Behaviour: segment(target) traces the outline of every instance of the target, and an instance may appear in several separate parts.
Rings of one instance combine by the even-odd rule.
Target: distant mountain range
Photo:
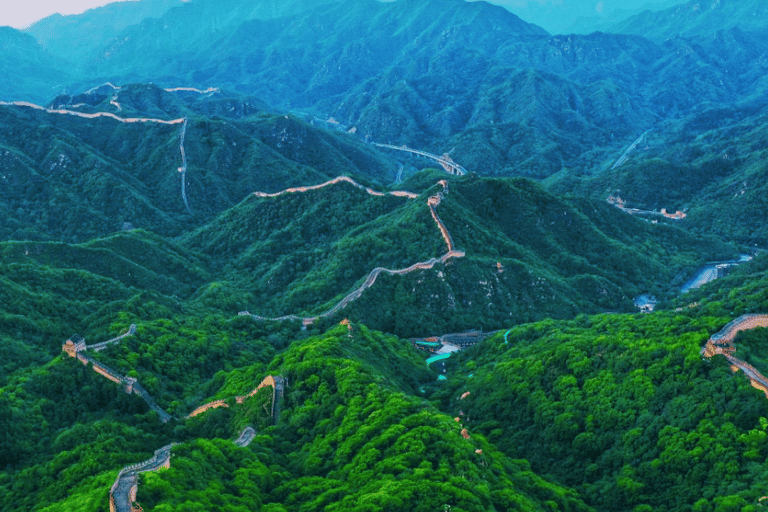
[[[716,10],[680,20],[688,4],[655,14],[637,15],[621,32],[649,35],[655,43],[641,37],[613,34],[553,36],[497,6],[459,0],[377,2],[373,0],[280,3],[231,0],[226,4],[202,0],[178,6],[168,2],[148,2],[145,7],[113,5],[109,11],[94,10],[79,16],[43,20],[29,29],[49,53],[74,63],[71,92],[88,88],[85,84],[147,82],[172,86],[218,87],[261,98],[279,110],[304,110],[355,128],[360,136],[377,141],[421,146],[435,153],[449,152],[468,169],[485,174],[545,177],[561,171],[593,172],[615,160],[636,136],[668,119],[685,119],[693,110],[710,104],[740,102],[763,91],[763,61],[768,62],[762,17],[752,16],[761,2],[722,3]],[[54,85],[44,74],[35,81],[48,86],[5,91],[5,99],[50,98]],[[741,33],[721,34],[715,43],[704,28],[707,17],[722,12]],[[95,24],[104,28],[94,37],[82,37]],[[692,38],[665,41],[675,32]]]
[[[719,32],[735,28],[745,31],[760,31],[765,29],[768,22],[768,5],[760,0],[715,0],[704,2],[690,0],[673,7],[657,11],[645,11],[614,25],[610,30],[615,32],[640,35],[660,44],[674,37],[714,36]]]

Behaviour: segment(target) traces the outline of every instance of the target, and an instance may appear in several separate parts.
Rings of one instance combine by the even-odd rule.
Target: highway
[[[467,171],[460,165],[453,161],[446,155],[441,157],[427,152],[406,147],[407,146],[396,146],[388,144],[378,143],[372,142],[371,145],[378,147],[407,152],[428,158],[437,161],[448,173],[459,176],[463,176],[467,174]]]

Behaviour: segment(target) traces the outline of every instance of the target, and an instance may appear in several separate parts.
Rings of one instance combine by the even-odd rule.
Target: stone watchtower
[[[62,346],[62,350],[68,353],[69,357],[76,357],[78,352],[86,350],[86,344],[84,338],[78,334],[74,334],[71,338],[66,341]]]

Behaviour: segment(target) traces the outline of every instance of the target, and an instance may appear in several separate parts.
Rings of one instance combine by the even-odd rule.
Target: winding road
[[[625,163],[629,155],[635,148],[646,136],[651,130],[647,130],[634,141],[625,151],[621,156],[614,164],[610,169],[613,170]]]
[[[374,268],[368,275],[362,285],[351,292],[330,309],[318,315],[304,317],[293,314],[276,317],[265,317],[253,314],[247,311],[240,311],[238,315],[249,316],[255,320],[264,321],[300,321],[305,325],[309,325],[318,319],[331,316],[361,296],[363,292],[374,284],[379,275],[383,273],[390,275],[405,275],[418,270],[425,270],[433,268],[437,264],[443,264],[453,258],[460,258],[465,256],[465,252],[457,250],[449,232],[437,213],[436,208],[448,192],[448,184],[444,179],[437,183],[443,187],[441,192],[429,197],[427,202],[432,216],[447,246],[447,251],[441,258],[432,258],[426,261],[416,263],[404,269],[389,269],[382,267]],[[342,182],[348,182],[372,195],[381,196],[386,195],[363,186],[346,177],[338,177],[320,185],[287,189],[283,191],[271,194],[259,192],[252,193],[258,197],[274,198],[284,194],[304,192],[318,189]],[[419,196],[410,192],[396,191],[388,194],[416,199]]]
[[[428,158],[438,162],[448,173],[459,176],[463,176],[467,174],[467,171],[463,167],[452,160],[446,155],[442,156],[438,156],[427,152],[406,147],[407,146],[396,146],[388,144],[378,143],[372,142],[371,145],[378,147],[407,152]]]
[[[186,180],[187,164],[185,148],[185,140],[188,124],[188,119],[184,118],[180,134],[180,152],[182,159],[182,165],[178,170],[181,175],[181,192],[183,201],[188,212],[191,213],[191,212],[186,193]]]

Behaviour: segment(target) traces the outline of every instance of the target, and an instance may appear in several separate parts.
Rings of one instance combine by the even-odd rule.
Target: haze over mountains
[[[768,63],[765,5],[758,0],[716,2],[698,9],[694,1],[632,18],[614,34],[552,36],[503,9],[486,3],[451,0],[379,2],[373,1],[300,1],[288,3],[201,0],[180,5],[163,1],[119,3],[72,17],[49,17],[27,31],[39,38],[42,50],[20,34],[7,30],[15,60],[28,61],[20,81],[7,81],[0,93],[6,100],[50,101],[56,91],[81,92],[98,83],[154,82],[164,87],[216,87],[259,98],[278,110],[309,112],[323,119],[333,118],[365,140],[422,147],[437,154],[448,152],[467,169],[486,175],[565,178],[569,190],[573,176],[592,176],[605,187],[595,194],[603,198],[618,191],[626,201],[641,207],[706,210],[700,187],[670,204],[659,204],[665,192],[651,180],[643,189],[627,188],[625,178],[605,174],[639,135],[650,132],[644,146],[630,154],[620,175],[631,176],[656,158],[667,174],[708,131],[729,123],[734,133],[741,133],[745,117],[750,131],[761,130]],[[761,188],[762,171],[756,168],[762,145],[744,147],[733,136],[696,153],[692,163],[714,169],[743,158],[736,172],[750,169],[748,183]],[[748,196],[737,209],[751,212],[757,207]],[[723,189],[721,172],[705,185]],[[18,74],[18,66],[8,63],[8,75]]]
[[[768,448],[768,334],[768,229],[768,11],[763,0],[684,2],[624,2],[624,14],[607,4],[590,20],[597,4],[572,2],[575,28],[612,25],[610,30],[558,36],[536,24],[550,4],[536,1],[528,19],[495,4],[458,0],[147,0],[114,4],[75,16],[49,16],[24,32],[0,28],[0,169],[0,432],[0,510],[150,510],[271,511],[446,511],[755,512],[763,506]],[[704,265],[704,275],[721,279],[681,295],[680,289]]]

